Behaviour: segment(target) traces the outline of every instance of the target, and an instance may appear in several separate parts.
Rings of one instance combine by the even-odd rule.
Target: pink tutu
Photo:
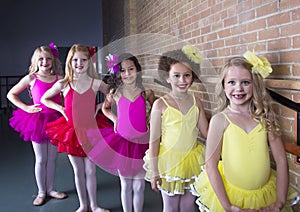
[[[9,120],[9,123],[11,127],[15,130],[20,133],[20,137],[25,141],[32,141],[38,143],[44,142],[49,140],[49,137],[48,137],[45,132],[47,122],[52,122],[59,118],[62,115],[58,112],[44,113],[42,111],[37,113],[28,113],[19,108],[15,110],[14,109],[12,116]]]
[[[142,136],[132,139],[126,139],[114,131],[113,127],[108,128],[100,129],[100,131],[89,131],[88,136],[94,138],[89,140],[91,142],[89,147],[85,149],[86,153],[93,162],[112,174],[120,174],[127,177],[134,176],[143,171],[143,158],[145,153],[149,146],[149,133],[147,132]]]

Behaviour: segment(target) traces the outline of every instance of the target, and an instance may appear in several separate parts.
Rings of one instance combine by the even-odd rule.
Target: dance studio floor
[[[58,154],[56,166],[55,188],[68,194],[69,198],[62,200],[49,199],[43,206],[33,206],[32,203],[37,192],[37,188],[34,177],[34,155],[30,141],[26,143],[18,137],[20,136],[8,126],[8,117],[10,117],[10,112],[6,112],[0,111],[0,199],[0,211],[5,212],[74,212],[79,206],[75,188],[73,171],[66,154]],[[98,187],[97,196],[98,204],[102,207],[110,209],[113,212],[122,212],[120,197],[120,185],[118,177],[109,174],[97,167],[97,179]],[[149,183],[147,181],[146,186],[145,195],[144,212],[158,212],[162,211],[162,204],[161,195],[151,190]]]

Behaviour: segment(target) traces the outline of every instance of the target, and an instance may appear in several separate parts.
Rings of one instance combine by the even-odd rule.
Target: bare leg
[[[180,195],[168,196],[166,193],[162,192],[161,191],[163,202],[163,212],[178,212],[179,205],[180,199]]]

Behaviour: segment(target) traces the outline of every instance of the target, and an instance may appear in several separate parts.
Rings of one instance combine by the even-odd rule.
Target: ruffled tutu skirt
[[[257,210],[260,208],[268,206],[276,201],[276,171],[272,170],[268,181],[262,188],[255,190],[247,190],[239,188],[226,181],[224,177],[223,170],[223,163],[219,162],[218,168],[222,177],[225,189],[231,204],[235,205],[243,209],[248,208]],[[212,188],[205,169],[199,176],[194,184],[191,185],[191,188],[194,195],[199,197],[196,202],[201,212],[208,211],[214,212],[216,211],[220,212],[225,211],[222,207],[217,197]],[[293,189],[289,187],[287,198],[287,204],[293,201],[297,196],[297,192]],[[291,207],[287,206],[280,211],[293,211]]]
[[[61,117],[55,121],[47,124],[46,133],[50,137],[50,142],[58,147],[58,152],[60,153],[65,152],[70,155],[81,157],[85,157],[87,156],[81,144],[82,143],[88,143],[90,138],[86,135],[89,129],[85,128],[74,128],[74,126],[67,122],[65,118]],[[111,124],[107,118],[102,114],[98,114],[96,117],[97,128],[111,126]]]
[[[162,180],[162,184],[158,188],[163,192],[170,196],[180,194],[184,194],[186,189],[190,190],[190,186],[195,180],[199,175],[201,171],[201,167],[205,162],[205,148],[203,144],[199,140],[193,149],[187,152],[182,152],[171,150],[166,150],[161,144],[160,147],[158,159],[158,169]],[[145,180],[151,182],[152,172],[150,169],[149,151],[147,151],[144,160],[144,168],[146,172]]]
[[[103,169],[112,174],[118,175],[119,174],[125,177],[133,177],[143,172],[143,158],[145,153],[149,146],[149,133],[147,132],[141,136],[136,138],[131,139],[127,139],[123,137],[119,134],[115,132],[113,127],[109,127],[107,128],[101,129],[98,131],[89,131],[88,136],[94,138],[89,145],[85,145],[86,152],[88,156],[92,161]]]
[[[47,142],[49,141],[49,137],[48,137],[45,132],[47,122],[52,122],[56,120],[60,117],[61,117],[61,114],[57,112],[47,113],[40,112],[36,113],[28,113],[19,108],[15,110],[14,109],[12,116],[9,120],[9,123],[12,128],[16,131],[20,133],[20,137],[25,141],[32,141],[38,143]]]

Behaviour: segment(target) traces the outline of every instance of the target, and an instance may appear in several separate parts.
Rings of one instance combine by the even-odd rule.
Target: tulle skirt
[[[92,140],[89,147],[85,148],[87,154],[92,161],[103,169],[109,172],[109,173],[117,175],[120,174],[124,177],[131,177],[135,176],[143,171],[143,158],[148,147],[149,137],[149,133],[145,132],[142,136],[130,139],[126,139],[119,134],[115,132],[113,127],[107,127],[109,128],[100,129],[100,131],[89,131],[88,134],[89,137],[98,138]]]
[[[158,167],[162,183],[158,188],[163,192],[171,196],[179,194],[184,194],[186,189],[190,189],[190,186],[195,180],[201,171],[201,167],[205,161],[205,148],[203,144],[198,140],[194,148],[187,152],[182,152],[167,150],[160,145],[158,160]],[[150,181],[152,176],[152,171],[150,170],[149,151],[147,151],[144,160],[144,168],[146,172],[145,180]]]
[[[93,138],[88,137],[86,133],[90,130],[86,128],[75,128],[72,124],[68,123],[63,116],[55,121],[47,124],[46,132],[49,137],[52,144],[58,146],[58,152],[60,153],[64,152],[70,155],[82,157],[86,157],[87,156],[83,148],[81,143],[89,143],[88,140]],[[102,114],[98,114],[96,117],[97,127],[104,127],[111,126],[111,124],[107,118]]]
[[[61,115],[61,114],[57,112],[47,113],[40,112],[36,113],[28,113],[19,108],[15,110],[14,109],[12,116],[9,120],[9,123],[12,128],[16,131],[20,133],[20,137],[25,141],[32,141],[38,143],[47,142],[49,141],[49,137],[47,136],[45,132],[47,123],[52,122],[58,119]]]
[[[224,178],[223,169],[223,163],[219,161],[219,170],[222,177],[225,189],[231,204],[235,205],[243,209],[253,209],[257,210],[263,207],[265,207],[275,202],[276,200],[276,171],[272,170],[268,181],[262,188],[255,190],[247,190],[239,188],[235,186],[230,183]],[[200,211],[209,211],[213,212],[217,211],[220,212],[225,211],[222,207],[217,197],[212,188],[205,169],[199,176],[196,181],[191,187],[194,195],[198,196],[197,203]],[[288,203],[295,199],[298,195],[296,191],[291,188],[289,188],[287,199],[287,203]],[[281,211],[292,211],[292,207],[286,207]]]

